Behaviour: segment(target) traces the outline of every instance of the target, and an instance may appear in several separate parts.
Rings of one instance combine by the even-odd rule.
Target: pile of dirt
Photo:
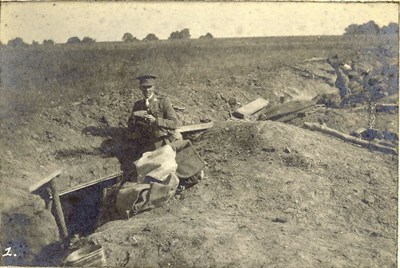
[[[45,209],[45,203],[40,197],[12,187],[3,182],[0,188],[0,203],[2,208],[1,215],[2,244],[3,248],[6,252],[2,254],[10,254],[11,256],[3,256],[4,263],[8,257],[8,262],[3,264],[10,265],[19,265],[24,266],[28,264],[35,265],[53,264],[48,259],[49,252],[56,251],[61,249],[59,242],[59,232],[54,218],[49,209]],[[9,247],[9,253],[6,251]]]
[[[70,250],[89,243],[103,245],[109,266],[218,266],[319,266],[331,265],[388,267],[396,265],[397,191],[397,156],[373,152],[299,127],[305,121],[326,123],[330,127],[348,133],[359,125],[367,125],[368,111],[364,109],[331,109],[292,121],[292,125],[269,121],[261,122],[236,121],[231,115],[235,109],[259,97],[269,99],[271,106],[279,104],[283,95],[286,100],[312,99],[320,93],[338,95],[332,68],[326,61],[308,61],[273,69],[258,68],[245,75],[176,85],[163,88],[160,93],[169,96],[174,106],[178,107],[178,116],[184,125],[214,121],[215,128],[189,137],[207,164],[206,178],[163,207],[140,214],[130,219],[108,222],[86,238],[76,240]],[[28,187],[56,169],[62,169],[62,174],[56,179],[60,191],[113,174],[130,171],[136,158],[135,143],[126,132],[126,123],[134,100],[140,97],[140,91],[122,87],[119,91],[99,93],[25,118],[10,118],[0,122],[0,148],[5,148],[0,159],[0,174],[5,180],[0,181],[0,200],[7,200],[4,205],[13,204],[2,211],[2,228],[7,227],[11,231],[2,234],[2,240],[13,249],[18,258],[9,257],[2,259],[5,265],[59,265],[57,225],[41,199],[28,193]],[[377,126],[398,132],[397,114],[384,114],[377,118]]]
[[[203,134],[195,144],[200,153],[207,163],[207,178],[162,208],[140,214],[132,218],[107,223],[91,235],[80,241],[80,244],[98,244],[103,246],[108,264],[118,266],[164,267],[169,266],[207,267],[292,266],[312,267],[336,264],[349,266],[394,267],[396,262],[396,239],[397,217],[394,208],[397,204],[397,170],[393,168],[397,163],[397,157],[368,151],[324,135],[277,122],[266,121],[257,123],[228,122],[220,124]]]

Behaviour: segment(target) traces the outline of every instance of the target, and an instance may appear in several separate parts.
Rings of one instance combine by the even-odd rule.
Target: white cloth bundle
[[[176,153],[169,144],[164,146],[153,151],[144,153],[140,159],[135,162],[138,177],[137,178],[137,182],[142,183],[145,181],[145,177],[150,177],[157,180],[162,182],[167,178],[169,174],[176,172],[178,166],[175,157],[176,157]]]

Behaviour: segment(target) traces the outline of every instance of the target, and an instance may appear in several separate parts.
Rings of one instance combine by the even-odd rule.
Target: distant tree
[[[180,32],[182,39],[190,39],[191,35],[190,36],[190,32],[188,28],[185,28],[180,31]]]
[[[16,47],[23,46],[27,46],[27,45],[23,40],[22,38],[18,37],[14,39],[8,41],[7,45],[10,46]]]
[[[353,24],[349,25],[349,26],[345,28],[345,31],[344,35],[359,34],[359,25],[356,24]]]
[[[198,38],[200,39],[213,39],[214,38],[212,34],[210,33],[205,34],[207,35],[203,35]]]
[[[88,37],[84,37],[81,42],[82,43],[88,44],[93,43],[95,43],[95,39]]]
[[[190,32],[188,28],[185,28],[180,31],[176,31],[171,33],[168,39],[190,39]]]
[[[33,40],[32,42],[32,46],[38,46],[39,44],[37,41]]]
[[[129,34],[128,32],[124,34],[122,38],[123,41],[126,42],[135,42],[140,41],[130,33]]]
[[[131,33],[127,32],[123,34],[122,40],[125,42],[129,42],[133,39],[133,35]]]
[[[70,37],[67,42],[67,44],[79,44],[81,41],[78,37],[74,36],[75,37]]]
[[[366,34],[379,34],[380,30],[380,27],[372,20],[367,23],[362,26],[364,26],[363,28]]]
[[[145,41],[155,41],[160,39],[155,35],[156,34],[150,33],[142,40]]]
[[[43,40],[42,44],[47,46],[51,46],[55,45],[55,42],[53,40],[49,39],[45,40]]]
[[[169,37],[168,39],[180,39],[178,38],[179,32],[177,31],[173,32],[172,32]]]
[[[373,21],[372,20],[368,22],[361,25],[356,24],[352,24],[348,26],[345,30],[345,35],[358,35],[375,34],[379,34],[380,30],[379,26]]]
[[[172,32],[169,37],[168,39],[171,39],[169,40],[174,39],[182,39],[180,38],[179,37],[179,32],[177,31],[173,32]]]
[[[383,26],[380,31],[383,34],[395,34],[399,33],[399,25],[396,23],[392,23],[394,22],[390,23],[387,26]]]

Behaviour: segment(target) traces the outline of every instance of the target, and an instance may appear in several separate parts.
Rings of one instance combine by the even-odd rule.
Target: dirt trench
[[[101,244],[104,248],[108,265],[115,266],[153,267],[264,266],[294,267],[303,266],[356,266],[391,267],[395,265],[397,195],[397,157],[369,151],[298,127],[303,119],[291,126],[277,122],[230,122],[232,110],[260,96],[277,105],[283,95],[287,100],[310,99],[319,94],[337,94],[331,67],[325,62],[315,63],[302,63],[301,67],[318,75],[313,77],[287,67],[269,72],[258,69],[248,75],[231,77],[225,80],[194,84],[183,84],[176,88],[165,88],[162,93],[171,96],[172,103],[186,109],[177,113],[184,124],[192,124],[210,120],[217,122],[213,129],[189,137],[207,163],[206,178],[197,185],[161,208],[131,218],[107,223],[88,236],[76,239],[74,247],[86,244]],[[4,265],[58,265],[67,252],[60,250],[58,228],[50,212],[40,197],[27,194],[27,186],[59,167],[64,171],[57,182],[61,191],[106,175],[129,171],[134,157],[134,146],[127,146],[125,127],[131,104],[140,95],[125,89],[120,91],[87,98],[36,115],[28,121],[12,121],[3,123],[1,146],[8,149],[0,160],[2,175],[11,179],[2,181],[2,200],[8,200],[2,213],[2,228],[7,227],[10,232],[3,232],[2,239],[17,258],[7,256],[2,260]],[[311,115],[305,119],[316,122],[324,120],[346,132],[354,131],[353,117],[358,119],[357,124],[366,124],[366,112],[332,109],[323,114]],[[177,93],[184,90],[188,97],[184,102]],[[395,114],[380,121],[383,126],[391,121]],[[328,113],[342,113],[338,118]],[[10,229],[12,221],[19,227]],[[235,97],[234,106],[228,102]]]

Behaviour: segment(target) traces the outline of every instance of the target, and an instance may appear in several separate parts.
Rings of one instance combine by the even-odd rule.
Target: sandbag
[[[179,179],[175,173],[170,173],[164,181],[160,182],[154,180],[150,182],[150,188],[148,192],[147,196],[145,196],[146,199],[142,205],[137,204],[135,209],[139,212],[155,208],[161,206],[172,198],[175,194],[177,188],[179,184]]]
[[[134,163],[136,167],[137,175],[137,181],[140,183],[144,182],[146,176],[153,178],[159,181],[164,181],[168,175],[175,172],[178,166],[175,159],[176,153],[170,145],[166,145],[153,151],[144,153],[142,157]]]
[[[119,191],[116,197],[116,201],[115,203],[118,214],[121,218],[125,218],[134,214],[130,212],[137,211],[136,206],[139,200],[139,197],[141,193],[146,195],[145,190],[150,189],[150,184],[139,183],[133,182],[125,182]]]
[[[137,174],[137,182],[127,182],[122,185],[116,197],[116,206],[118,213],[121,218],[125,218],[134,215],[134,214],[160,206],[169,200],[173,197],[179,184],[179,180],[176,174],[177,164],[175,159],[176,153],[170,145],[166,145],[151,152],[146,153],[138,160],[135,163]]]
[[[205,166],[204,162],[199,155],[192,145],[191,140],[183,140],[177,141],[171,143],[172,148],[176,151],[176,156],[177,168],[176,172],[177,176],[181,179],[186,179],[195,175],[199,173]]]
[[[120,218],[126,218],[143,211],[152,209],[161,206],[168,201],[174,196],[179,183],[179,180],[175,173],[170,173],[165,179],[164,181],[158,181],[154,179],[148,183],[126,182],[121,188],[116,198],[116,207]],[[151,177],[146,177],[147,181]]]

